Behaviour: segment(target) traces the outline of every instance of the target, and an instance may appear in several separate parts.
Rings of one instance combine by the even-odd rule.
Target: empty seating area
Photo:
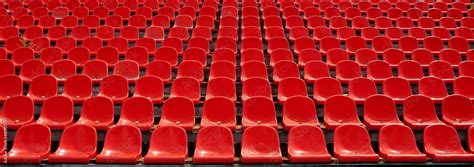
[[[372,164],[411,163],[430,165],[444,162],[450,165],[474,163],[474,8],[469,0],[272,0],[5,0],[0,3],[0,127],[0,138],[1,164],[223,164]]]

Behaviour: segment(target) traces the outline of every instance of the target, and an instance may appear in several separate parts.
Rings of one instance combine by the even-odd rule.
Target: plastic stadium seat
[[[67,53],[67,59],[72,60],[77,66],[82,67],[84,63],[90,60],[90,52],[88,48],[82,47],[76,47],[69,50],[69,53]]]
[[[379,135],[379,145],[380,155],[388,162],[426,162],[427,160],[426,155],[420,152],[417,147],[415,138],[414,134],[410,128],[406,126],[402,125],[388,125],[381,128]],[[396,138],[398,140],[392,140]]]
[[[2,102],[9,98],[14,97],[12,96],[22,95],[23,93],[23,85],[22,80],[20,77],[13,75],[5,75],[0,77],[0,102]]]
[[[265,30],[270,27],[283,27],[282,20],[279,16],[269,16],[264,19],[264,28]],[[222,22],[221,23],[222,25]]]
[[[208,126],[210,127],[205,127],[201,129],[198,133],[196,141],[196,147],[193,159],[193,163],[200,164],[222,164],[233,163],[234,159],[234,142],[233,138],[232,133],[228,128],[220,126]],[[207,142],[209,141],[215,141],[215,143]]]
[[[190,131],[192,130],[195,123],[195,119],[194,116],[195,111],[193,103],[190,99],[183,97],[170,97],[169,99],[165,101],[163,106],[162,111],[161,119],[158,125],[159,126],[169,126],[171,125],[178,126],[185,129],[186,131]]]
[[[377,154],[373,151],[369,134],[366,129],[361,126],[355,125],[343,125],[335,129],[334,136],[334,153],[339,162],[378,162],[379,158]]]
[[[208,81],[208,83],[206,93],[206,100],[216,97],[224,97],[229,99],[233,101],[234,103],[236,100],[236,89],[235,82],[230,79],[223,77],[219,77]]]
[[[146,75],[149,75],[156,76],[162,79],[164,83],[165,84],[166,84],[170,83],[171,79],[171,75],[172,71],[171,66],[168,62],[157,60],[159,61],[154,61],[148,64],[146,72]]]
[[[474,82],[474,78],[472,77],[459,77],[455,79],[454,82],[453,86],[454,94],[458,94],[463,95],[471,99],[471,102],[474,98],[474,90],[472,86],[469,85],[472,85]]]
[[[117,15],[113,15],[111,16],[107,16],[105,19],[105,24],[103,25],[108,26],[110,26],[115,29],[119,29],[122,28],[123,24],[123,20],[121,16]]]
[[[103,41],[101,39],[94,37],[90,37],[83,40],[83,47],[87,48],[87,50],[88,48],[91,54],[96,54],[99,49],[103,47]]]
[[[36,38],[43,37],[43,29],[40,27],[32,27],[25,28],[23,36],[27,41],[32,40]],[[9,35],[10,36],[19,36],[18,31],[17,29],[16,33],[14,30],[13,32],[15,32],[15,34]],[[6,32],[11,31],[7,29],[5,27],[3,31]],[[7,34],[3,34],[4,37]]]
[[[459,51],[461,53],[467,53],[465,52],[469,51],[469,44],[467,40],[465,38],[461,37],[453,37],[449,39],[448,43],[448,47],[455,50]]]
[[[13,145],[11,149],[8,153],[8,163],[34,163],[39,164],[43,159],[47,158],[50,152],[51,148],[51,131],[47,126],[39,124],[30,124],[23,126],[17,131]]]
[[[15,67],[21,67],[26,61],[34,59],[34,53],[33,49],[29,48],[20,48],[13,50],[13,51],[11,55],[11,60],[15,65]]]
[[[318,28],[316,27],[326,26],[326,24],[325,19],[318,15],[313,15],[315,16],[309,16],[311,17],[307,18],[307,24],[308,28],[313,29]]]
[[[321,78],[330,77],[330,72],[328,67],[327,64],[321,61],[313,60],[315,61],[312,61],[308,62],[304,68],[304,78],[307,83],[312,83],[317,80]]]
[[[226,26],[224,27],[220,27],[218,31],[218,37],[216,41],[216,42],[219,41],[220,38],[224,38],[225,37],[224,41],[226,41],[230,39],[235,40],[233,41],[237,40],[238,37],[237,28],[233,27]],[[233,46],[232,48],[234,48]]]
[[[322,57],[320,52],[315,49],[308,48],[310,49],[305,49],[301,51],[300,52],[298,56],[298,66],[299,64],[300,68],[304,68],[306,64],[310,62],[311,61],[322,61]]]
[[[55,96],[58,94],[58,83],[55,77],[54,77],[50,75],[41,75],[32,79],[32,80],[29,86],[28,95],[30,97],[36,102],[38,103],[42,103],[45,99],[50,97]]]
[[[299,78],[299,72],[297,64],[292,61],[288,60],[284,60],[275,64],[273,68],[273,80],[275,84],[277,84],[282,80],[286,78]]]
[[[268,76],[265,64],[262,62],[254,60],[252,60],[242,65],[241,70],[241,80],[244,81],[248,79],[248,78],[257,77],[263,78],[267,79]]]
[[[309,98],[304,96],[293,96],[286,100],[283,105],[283,125],[285,129],[285,130],[289,130],[293,128],[294,127],[301,125],[310,125],[315,126],[319,125],[319,123],[317,119],[317,115],[315,105],[312,99]]]
[[[163,39],[162,46],[162,47],[165,46],[171,47],[175,49],[176,49],[176,50],[178,54],[182,54],[183,52],[183,44],[181,40],[177,38],[176,38],[169,37],[164,40]]]
[[[157,164],[170,163],[183,164],[187,156],[187,138],[185,130],[179,127],[173,126],[164,126],[162,127],[158,127],[152,134],[150,141],[150,148],[147,154],[144,158],[144,162],[147,164]]]
[[[37,76],[42,75],[46,73],[46,68],[43,62],[39,60],[35,59],[33,59],[25,62],[21,67],[19,76],[23,81],[23,82],[27,83],[31,82],[32,79]]]
[[[12,62],[9,60],[1,60],[0,58],[0,77],[3,76],[12,74],[13,76],[15,73],[15,68],[13,62]]]
[[[343,95],[341,83],[337,80],[329,77],[322,77],[314,81],[314,90],[313,88],[314,99],[316,103],[321,104],[325,102],[329,97],[336,95]]]
[[[72,27],[71,36],[77,40],[83,40],[89,37],[90,37],[90,31],[89,27],[85,26],[78,26],[73,28]]]
[[[432,18],[428,17],[420,17],[419,19],[418,17],[418,22],[417,22],[420,28],[428,29],[432,29],[433,30],[437,28],[435,22]]]
[[[261,125],[270,126],[275,128],[279,127],[278,126],[276,118],[276,110],[274,105],[273,104],[272,100],[267,97],[261,96],[253,96],[255,97],[251,97],[245,101],[243,103],[242,124],[243,128],[245,128],[257,125]]]
[[[51,128],[52,129],[59,130],[63,130],[64,128],[73,124],[74,109],[74,105],[72,100],[68,97],[64,96],[55,96],[46,99],[43,104],[42,110],[41,111],[40,116],[36,121],[36,123],[45,125]]]
[[[447,17],[442,17],[444,18],[440,18],[439,21],[440,26],[448,29],[453,30],[457,28],[457,24],[455,20],[453,18]]]
[[[379,29],[380,30],[385,30],[392,27],[392,23],[391,19],[384,17],[377,17],[375,20],[375,28]],[[369,19],[371,19],[370,17]]]
[[[145,31],[144,37],[146,38],[150,38],[160,42],[164,40],[165,35],[164,33],[164,29],[162,27],[158,26],[150,26],[152,27],[147,27]]]
[[[100,38],[98,39],[106,40],[106,41],[110,40],[114,38],[114,32],[113,27],[109,26],[101,26],[97,28],[96,31],[95,37]]]
[[[106,130],[110,128],[113,124],[114,122],[114,108],[113,103],[111,99],[103,96],[96,96],[89,98],[84,101],[83,106],[80,117],[76,124],[84,124],[89,125],[93,127],[98,130]]]
[[[241,163],[282,163],[282,154],[280,148],[280,143],[277,131],[271,127],[265,126],[254,126],[248,128],[243,132],[242,141],[242,145],[241,156],[242,154]],[[259,147],[259,145],[264,144],[267,146],[265,147]]]
[[[189,35],[187,29],[184,27],[174,27],[169,30],[168,37],[178,38],[179,39],[184,42],[187,41],[188,41]]]
[[[474,117],[473,113],[472,104],[469,98],[466,97],[461,95],[452,95],[447,97],[442,100],[442,120],[446,123],[456,128],[457,129],[466,129],[473,125],[474,123]]]
[[[462,76],[474,77],[474,61],[465,61],[461,63],[460,63],[458,68],[459,70],[459,76],[464,77]]]
[[[123,103],[120,118],[117,124],[122,125],[128,125],[135,126],[141,130],[144,131],[150,131],[151,129],[154,125],[154,113],[153,104],[151,100],[147,98],[143,97],[131,97],[133,98],[126,99]]]
[[[128,40],[133,41],[137,40],[139,37],[139,29],[137,27],[131,26],[125,26],[127,27],[120,28],[120,30],[119,37],[124,38]]]
[[[412,19],[404,17],[401,17],[396,19],[396,23],[397,27],[405,30],[414,27],[414,21],[413,23]]]
[[[289,98],[295,96],[308,96],[307,90],[306,89],[306,85],[304,81],[304,80],[297,78],[293,78],[289,77],[291,78],[286,78],[280,81],[279,85],[278,86],[278,100],[280,104],[282,104]]]
[[[413,129],[420,130],[430,125],[437,124],[444,124],[437,118],[434,104],[431,99],[425,96],[421,95],[416,95],[408,97],[405,101],[404,106],[404,122]]]
[[[342,95],[335,95],[330,97],[325,101],[324,106],[324,124],[329,130],[333,130],[339,126],[348,124],[351,125],[362,125],[357,115],[356,105],[354,101],[350,98]],[[345,105],[340,105],[343,104]]]
[[[261,39],[261,35],[260,28],[255,26],[250,26],[248,27],[244,27],[242,30],[242,39],[251,38],[257,38]]]
[[[0,60],[3,59],[7,59],[7,51],[3,48],[1,48],[0,51]]]
[[[230,37],[220,37],[216,40],[215,44],[215,48],[217,49],[226,48],[233,50],[234,53],[237,53],[237,44],[236,39],[234,39]],[[242,52],[245,50],[241,50]]]
[[[300,125],[302,126],[297,126],[291,129],[288,135],[288,155],[291,163],[312,163],[316,162],[323,163],[327,163],[331,162],[331,157],[327,150],[324,135],[321,129],[315,126],[305,125]],[[306,142],[311,141],[313,142]]]
[[[423,70],[420,64],[414,61],[406,60],[401,62],[400,62],[398,66],[398,75],[399,77],[407,80],[411,83],[413,83],[417,82],[422,78],[424,77]]]
[[[410,85],[408,81],[404,79],[395,77],[391,77],[393,78],[389,78],[384,81],[383,82],[383,91],[384,95],[386,95],[392,98],[397,104],[401,104],[406,98],[412,95],[412,93]]]
[[[349,55],[349,53],[344,50],[340,48],[335,48],[328,50],[326,54],[326,61],[328,65],[332,68],[334,68],[338,63],[346,60],[350,60]]]
[[[248,37],[250,38],[246,38],[242,39],[241,46],[241,48],[240,48],[242,51],[253,48],[257,49],[262,50],[263,48],[262,40],[260,38],[252,37]]]
[[[434,77],[425,77],[419,80],[418,87],[419,94],[424,95],[431,98],[435,103],[441,103],[441,102],[444,98],[448,96],[447,87],[446,89],[445,83],[441,79]]]
[[[100,18],[98,16],[94,15],[88,15],[90,16],[85,16],[82,20],[82,25],[86,26],[92,29],[94,29],[99,28],[100,24]]]
[[[148,62],[148,54],[149,50],[147,50],[147,48],[140,46],[133,46],[135,47],[128,48],[126,52],[125,53],[125,60],[129,60],[134,61],[141,67],[145,67]],[[122,61],[116,64],[116,68],[120,66],[120,64],[124,61]],[[152,52],[151,50],[150,52]],[[132,64],[131,66],[133,66]]]
[[[390,48],[383,51],[383,60],[388,63],[389,63],[392,68],[396,68],[401,62],[405,61],[406,58],[405,55],[402,50],[394,48]]]
[[[129,91],[128,82],[126,78],[122,76],[118,75],[113,75],[103,78],[103,79],[100,84],[101,85],[99,89],[99,96],[103,96],[111,98],[114,102],[115,103],[122,103],[123,100],[128,97]]]
[[[369,62],[378,60],[377,54],[374,50],[366,48],[362,48],[355,51],[354,56],[355,54],[355,60],[361,67],[366,68],[369,63]]]
[[[222,97],[217,97],[206,100],[205,103],[204,101],[202,120],[201,118],[201,128],[213,126],[215,125],[228,127],[229,128],[234,131],[236,127],[236,121],[235,117],[236,113],[234,106],[234,103],[230,99]]]
[[[425,48],[429,50],[434,53],[437,53],[443,49],[444,49],[444,45],[442,40],[440,39],[442,38],[434,37],[428,37],[423,40],[423,44],[424,48]]]
[[[174,48],[170,47],[162,47],[158,49],[157,49],[155,53],[155,61],[157,60],[161,60],[166,61],[172,65],[173,67],[177,66],[178,62],[178,54],[176,50]]]
[[[426,30],[422,28],[414,27],[415,28],[410,28],[408,31],[408,35],[414,37],[418,40],[420,41],[427,37],[428,36]]]
[[[462,58],[459,52],[453,49],[444,49],[439,52],[439,59],[447,62],[452,65],[452,66],[457,67],[460,62],[461,64]]]
[[[393,48],[392,42],[389,40],[391,39],[385,36],[378,36],[372,39],[372,49],[373,49],[378,53],[383,53],[386,49]]]
[[[97,155],[96,162],[99,163],[107,163],[134,164],[141,158],[142,146],[142,138],[140,130],[136,127],[128,125],[119,125],[113,127],[109,129],[106,135],[104,143],[104,147],[101,153]],[[123,147],[125,145],[128,147]]]
[[[209,76],[208,80],[211,80],[215,78],[222,77],[230,79],[234,82],[235,82],[236,78],[236,69],[235,65],[231,62],[224,60],[219,60],[221,61],[213,62],[211,65]]]
[[[340,80],[341,82],[346,83],[355,78],[362,77],[362,74],[360,66],[355,62],[350,60],[345,60],[338,62],[336,65],[336,78]]]
[[[265,61],[263,50],[253,49],[247,49],[249,50],[242,51],[241,54],[241,63],[242,65],[247,63],[250,62],[255,62],[264,63]],[[235,53],[232,53],[228,51],[224,51],[227,52],[228,52],[229,56],[232,56],[232,59],[235,55]],[[219,49],[213,52],[215,54],[219,53],[224,55],[224,53],[218,52],[216,52],[223,49]],[[229,50],[231,49],[224,48],[224,49]],[[212,56],[215,57],[215,56],[216,55]]]
[[[139,77],[139,72],[140,72],[138,63],[132,60],[125,60],[117,62],[114,68],[113,75],[119,75],[125,77],[129,82],[134,83]]]
[[[107,63],[101,60],[92,60],[85,63],[82,70],[82,74],[83,74],[89,77],[94,83],[98,83],[104,78],[108,75]]]
[[[367,16],[368,18],[373,20],[381,16],[383,16],[382,11],[380,9],[376,8],[371,8],[367,9]]]
[[[316,46],[312,38],[303,37],[299,37],[301,38],[296,39],[294,43],[294,52],[295,54],[299,54],[302,50],[312,48],[316,48]]]
[[[29,97],[25,96],[16,96],[9,98],[4,102],[2,110],[0,114],[0,118],[5,121],[4,123],[5,127],[4,128],[12,129],[16,129],[20,128],[20,127],[33,122],[34,120],[34,104],[33,100]]]
[[[407,37],[401,37],[399,40],[399,48],[406,53],[410,53],[414,50],[420,47],[419,46],[419,45],[416,39],[416,38],[405,36]]]
[[[68,127],[64,130],[59,144],[58,149],[55,153],[49,155],[48,162],[53,163],[89,163],[90,159],[96,156],[97,138],[96,130],[92,126],[86,125],[75,125]],[[77,145],[82,146],[77,148]],[[84,139],[80,138],[86,138]]]
[[[429,75],[432,76],[437,77],[441,79],[446,82],[452,82],[455,78],[453,67],[447,62],[440,60],[436,61],[434,61],[429,64]]]
[[[365,103],[364,104],[364,122],[368,127],[370,129],[374,130],[378,130],[382,127],[386,125],[393,124],[398,124],[402,125],[403,123],[398,119],[396,107],[394,102],[390,97],[382,95],[373,95],[366,99]]]
[[[346,41],[346,50],[353,54],[354,53],[360,49],[368,48],[367,47],[366,41],[363,38],[355,36],[352,37],[349,37]]]
[[[337,39],[342,40],[340,41],[344,41],[351,37],[357,36],[356,35],[355,30],[351,28],[347,27],[342,27],[344,28],[340,28],[336,30],[336,35]]]
[[[170,97],[185,97],[192,100],[194,104],[198,104],[199,103],[200,95],[200,86],[199,81],[194,78],[188,77],[182,77],[174,80],[173,85],[171,88],[171,92]]]
[[[9,53],[10,53],[16,49],[18,48],[22,48],[26,47],[26,45],[23,41],[23,38],[17,37],[11,37],[7,39],[4,42],[4,46],[3,48]]]
[[[215,24],[214,22],[216,15],[215,17],[215,13],[213,16],[207,15],[201,15],[197,18],[196,23],[196,27],[204,27],[208,28],[213,29],[215,28]],[[201,7],[201,11],[203,10]]]
[[[92,81],[89,76],[83,75],[75,75],[68,78],[67,79],[64,85],[63,95],[71,98],[74,102],[75,103],[82,103],[87,99],[91,97],[92,97],[93,91],[92,85]]]
[[[370,26],[369,20],[366,18],[361,16],[357,16],[352,18],[352,28],[353,28],[357,30],[362,30],[366,28],[369,28]]]
[[[454,128],[450,126],[446,125],[432,125],[424,128],[424,138],[423,136],[424,149],[427,155],[435,162],[474,162],[474,154],[467,153],[462,147],[458,134]],[[449,146],[445,144],[449,142]]]
[[[375,82],[369,79],[365,78],[356,78],[350,81],[349,82],[348,87],[349,97],[353,99],[356,103],[360,104],[364,103],[365,100],[371,96],[377,94],[377,90]]]
[[[332,31],[330,28],[326,27],[325,26],[325,25],[321,26],[315,27],[313,29],[313,38],[315,41],[319,41],[324,38],[327,37],[331,37],[333,36]]]
[[[200,63],[202,67],[205,67],[207,63],[207,59],[206,61],[207,56],[206,52],[203,49],[199,48],[189,48],[185,50],[182,55],[183,57],[183,61],[188,61],[192,60]]]
[[[58,26],[53,27],[49,28],[47,36],[50,40],[54,41],[66,36],[66,28],[64,27]]]
[[[400,28],[394,27],[390,27],[385,30],[385,36],[389,38],[393,41],[397,41],[404,36],[403,30]],[[411,42],[413,41],[408,41]]]
[[[171,18],[163,14],[159,14],[155,16],[152,19],[152,24],[150,24],[154,27],[161,27],[166,30],[170,29],[170,20],[174,19],[174,16]],[[164,9],[166,8],[161,8]]]
[[[339,40],[333,37],[325,37],[320,40],[320,51],[324,53],[325,53],[332,49],[337,48],[341,48]],[[311,47],[314,48],[316,47]]]
[[[204,78],[204,75],[203,66],[200,62],[193,60],[188,60],[183,62],[179,65],[178,70],[177,77],[175,78],[187,77],[191,77],[196,79],[201,82],[203,82]]]
[[[156,50],[156,41],[154,39],[150,38],[141,38],[137,40],[135,44],[135,47],[132,48],[136,48],[144,47],[147,51],[148,52],[152,52],[153,54]],[[132,49],[131,47],[128,51],[131,49]],[[137,49],[133,49],[135,50]],[[139,50],[141,50],[140,48]]]
[[[272,37],[268,42],[268,47],[267,51],[270,55],[271,54],[275,51],[280,50],[288,50],[289,52],[289,43],[287,39],[283,37]]]
[[[263,96],[272,99],[272,92],[270,83],[267,79],[256,77],[252,78],[250,78],[242,82],[242,94],[241,98],[243,102],[244,102],[253,97],[259,96]]]
[[[162,101],[164,97],[164,87],[163,82],[159,77],[148,75],[150,76],[145,76],[138,79],[135,84],[135,88],[134,97],[145,97],[150,99],[155,104],[160,104]]]
[[[432,52],[424,48],[414,49],[411,55],[411,59],[416,62],[420,64],[420,65],[425,68],[430,66],[428,65],[435,60]]]
[[[245,29],[252,27],[254,27],[250,29],[260,29],[260,21],[259,17],[253,16],[246,16],[248,17],[243,17],[242,20],[242,30]],[[210,29],[215,28],[213,27],[209,27]]]
[[[221,48],[221,49],[214,50],[212,54],[212,60],[213,64],[217,62],[223,61],[228,62],[234,65],[236,64],[236,56],[234,52],[230,49],[225,48]],[[245,58],[242,58],[241,63],[241,64],[245,64]],[[246,51],[248,52],[252,51],[250,50]],[[253,53],[251,56],[255,56]],[[244,55],[246,54],[242,54],[240,55]],[[262,58],[263,60],[263,56],[262,54]],[[261,52],[263,51],[258,51]],[[244,53],[246,52],[241,52]],[[246,56],[241,56],[244,57]]]

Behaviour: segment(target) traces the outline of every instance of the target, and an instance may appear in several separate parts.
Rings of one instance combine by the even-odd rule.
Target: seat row
[[[472,142],[473,138],[473,127],[468,130],[469,152],[464,151],[457,132],[453,127],[445,125],[431,125],[424,129],[423,137],[424,153],[420,152],[417,147],[414,134],[410,128],[402,125],[387,125],[380,130],[378,143],[379,149],[379,154],[374,152],[369,134],[363,127],[354,125],[344,125],[335,129],[333,142],[334,156],[338,162],[379,162],[379,155],[387,162],[426,162],[428,157],[435,162],[473,162],[474,158]],[[121,125],[115,126],[108,130],[101,153],[97,154],[97,136],[96,131],[93,127],[85,125],[74,125],[65,129],[60,140],[60,144],[56,152],[51,153],[51,133],[48,127],[38,124],[29,124],[18,129],[12,149],[8,152],[7,163],[39,163],[47,158],[49,163],[89,163],[93,157],[97,163],[119,163],[136,164],[142,156],[142,135],[138,128],[127,125]],[[197,134],[196,145],[193,158],[193,163],[200,164],[220,164],[234,163],[235,152],[233,134],[229,129],[221,126],[212,126],[201,129]],[[325,137],[321,129],[315,126],[301,125],[291,129],[288,135],[288,156],[291,163],[330,163],[332,157],[327,150]],[[243,132],[240,155],[240,163],[283,163],[280,139],[276,130],[266,126],[255,126],[247,129]],[[178,164],[184,164],[188,156],[188,148],[187,135],[183,129],[173,126],[164,126],[153,131],[150,140],[150,148],[144,158],[144,163],[151,164],[173,163]],[[29,147],[39,148],[32,153]],[[123,149],[123,144],[127,144],[127,148]],[[4,152],[6,147],[2,147]]]

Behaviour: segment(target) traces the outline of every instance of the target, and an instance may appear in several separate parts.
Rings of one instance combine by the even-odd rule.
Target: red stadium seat
[[[212,98],[205,101],[203,107],[203,113],[201,121],[201,128],[209,127],[214,126],[224,126],[234,131],[236,127],[236,118],[235,120],[236,113],[235,109],[234,104],[230,99],[222,97],[214,97],[216,98]]]
[[[316,162],[323,163],[327,163],[331,162],[331,157],[327,150],[326,145],[326,141],[323,133],[321,129],[317,127],[308,125],[301,125],[291,129],[288,135],[288,155],[291,163],[312,163]],[[310,140],[312,142],[306,142]]]
[[[269,126],[270,127],[277,128],[278,126],[276,115],[276,110],[274,105],[271,99],[268,98],[263,96],[255,96],[248,99],[243,103],[242,114],[242,125],[243,129],[259,125]]]
[[[284,60],[275,64],[273,68],[273,78],[274,84],[277,84],[282,80],[286,78],[299,78],[299,70],[297,64],[295,63],[291,60]]]
[[[330,72],[328,67],[327,64],[321,61],[315,60],[307,62],[304,68],[304,78],[307,83],[312,83],[317,80],[321,78],[328,77],[330,77]],[[301,54],[300,57],[301,59]]]
[[[208,83],[206,93],[206,100],[216,97],[224,97],[229,99],[233,101],[234,103],[236,100],[236,89],[235,82],[230,79],[223,77],[219,77],[208,81]]]
[[[0,102],[2,102],[9,98],[14,97],[12,96],[22,95],[23,93],[23,86],[22,79],[19,77],[12,74],[13,75],[5,75],[0,77]]]
[[[99,90],[99,96],[103,96],[111,98],[114,102],[119,104],[123,102],[124,99],[128,97],[129,91],[128,82],[126,78],[122,76],[118,75],[112,75],[104,78],[101,82]]]
[[[434,104],[431,99],[425,96],[421,95],[415,95],[409,97],[405,100],[404,107],[404,122],[413,129],[420,130],[425,128],[430,125],[439,124],[444,124],[437,118]]]
[[[165,126],[161,127],[158,127],[152,134],[150,141],[150,148],[147,154],[144,158],[144,163],[149,164],[163,164],[167,163],[180,164],[184,164],[187,157],[188,152],[187,147],[188,146],[186,133],[184,129],[176,126]]]
[[[370,137],[367,131],[363,127],[356,125],[352,125],[343,125],[337,128],[334,133],[334,153],[339,162],[354,162],[352,163],[359,162],[357,163],[366,162],[378,162],[379,158],[377,154],[372,149]]]
[[[244,81],[248,79],[248,78],[257,77],[263,78],[267,79],[268,76],[265,64],[262,62],[254,60],[253,60],[246,63],[241,66],[241,80]]]
[[[90,52],[88,48],[82,47],[76,47],[69,50],[69,53],[67,53],[67,59],[72,60],[77,66],[82,67],[84,63],[90,60]]]
[[[125,60],[117,62],[114,68],[113,75],[117,75],[125,77],[129,82],[134,83],[139,77],[139,64],[136,62],[132,60]]]
[[[8,160],[8,163],[18,163],[22,164],[27,163],[32,163],[39,164],[42,160],[47,158],[50,153],[51,149],[51,131],[47,126],[39,124],[29,124],[24,126],[23,126],[17,131],[13,145],[7,156]],[[34,147],[36,149],[30,149]]]
[[[398,119],[396,107],[394,102],[390,97],[382,95],[373,95],[366,99],[366,100],[364,104],[364,122],[368,127],[369,129],[378,130],[382,127],[386,125],[393,124],[398,124],[402,125],[402,122]]]
[[[391,77],[393,78],[389,78],[384,81],[383,82],[383,91],[384,95],[386,95],[392,98],[397,104],[401,104],[406,98],[412,95],[412,93],[410,85],[408,81],[404,79],[395,77]]]
[[[474,77],[474,61],[466,61],[459,64],[459,76],[463,76]]]
[[[427,160],[426,155],[420,152],[417,147],[415,138],[414,134],[410,128],[406,126],[402,125],[395,125],[391,124],[393,125],[388,125],[381,128],[379,135],[379,141],[380,155],[388,162],[426,162]],[[397,138],[397,141],[392,139]]]
[[[15,97],[8,98],[3,104],[2,113],[1,111],[0,118],[5,121],[4,128],[13,129],[15,130],[27,124],[33,123],[34,119],[34,102],[31,97],[23,96],[13,96]]]
[[[174,80],[171,90],[170,98],[175,97],[184,97],[192,100],[194,104],[198,104],[200,99],[200,94],[201,90],[199,81],[197,79],[190,77],[182,77]]]
[[[151,129],[154,125],[154,113],[153,104],[151,100],[147,98],[143,97],[134,97],[124,100],[121,111],[120,118],[117,124],[122,125],[129,125],[134,126],[138,128],[143,131],[150,131]]]
[[[293,78],[289,77],[291,78],[286,78],[280,81],[279,85],[278,86],[278,100],[280,104],[282,104],[289,98],[295,96],[308,96],[307,90],[306,89],[306,85],[304,81],[304,80],[297,78]]]
[[[106,62],[105,62],[101,60],[92,60],[85,63],[82,70],[82,74],[83,74],[89,77],[94,83],[98,83],[104,78],[108,75],[108,70]]]
[[[39,60],[35,59],[31,59],[31,60],[26,61],[21,67],[19,75],[23,82],[27,83],[31,82],[32,79],[37,76],[42,75],[46,73],[46,68],[43,62]]]
[[[453,67],[447,62],[440,60],[436,61],[434,61],[429,64],[429,75],[432,76],[437,77],[441,79],[446,82],[452,82],[455,78]]]
[[[474,90],[472,86],[469,85],[472,85],[474,82],[474,78],[472,77],[459,77],[455,79],[454,82],[453,86],[454,94],[458,94],[463,95],[471,99],[472,101],[474,98]]]
[[[209,76],[208,80],[211,80],[215,78],[222,77],[230,79],[234,82],[235,82],[236,78],[236,69],[235,65],[231,62],[224,60],[219,60],[221,61],[214,62],[211,64]]]
[[[342,83],[346,83],[353,79],[360,77],[362,77],[362,74],[360,66],[355,62],[350,60],[343,60],[336,64],[336,78],[340,80]]]
[[[58,92],[58,84],[57,80],[53,77],[49,75],[41,75],[36,77],[35,77],[30,84],[28,94],[28,96],[32,98],[35,102],[39,103],[43,103],[44,100],[50,97],[56,96]]]
[[[456,131],[453,127],[446,125],[432,125],[424,128],[424,138],[423,136],[424,149],[427,155],[435,162],[474,162],[474,154],[467,153],[462,147],[459,137]],[[447,141],[451,144],[446,145]]]
[[[310,125],[315,126],[319,125],[319,123],[317,119],[317,115],[315,105],[312,99],[309,98],[304,96],[293,96],[286,100],[283,105],[283,125],[285,129],[285,130],[289,130],[293,128],[294,127],[302,125]]]
[[[141,158],[142,146],[142,138],[140,130],[136,127],[128,125],[119,125],[113,127],[109,129],[105,137],[104,145],[101,153],[97,155],[96,160],[97,163],[106,163],[135,164]],[[127,147],[123,147],[123,145],[127,145]]]
[[[254,126],[246,129],[243,134],[242,139],[242,146],[241,153],[242,157],[241,162],[244,163],[282,163],[282,154],[280,148],[279,139],[278,134],[276,130],[270,127],[264,126]],[[267,147],[259,147],[256,146],[264,143]]]
[[[349,53],[344,50],[340,48],[335,48],[328,50],[326,54],[326,61],[328,65],[332,68],[336,67],[336,63],[337,65],[338,63],[346,60],[350,60],[349,55]]]
[[[72,100],[68,97],[64,96],[56,96],[48,98],[44,101],[40,116],[36,121],[36,123],[45,125],[52,129],[57,130],[63,130],[64,128],[73,124],[74,109],[74,105]]]
[[[314,42],[311,38],[301,37],[297,39],[296,39],[294,43],[294,53],[298,55],[300,52],[306,49],[313,48],[313,49],[317,47],[316,46]]]
[[[203,66],[200,62],[193,60],[188,60],[183,62],[179,65],[178,70],[177,77],[175,78],[187,77],[191,77],[196,79],[201,82],[203,82],[204,78],[204,75]]]
[[[434,77],[425,77],[421,79],[420,79],[418,83],[418,90],[419,94],[424,95],[430,98],[436,103],[441,103],[441,102],[444,98],[448,96],[447,87],[446,89],[445,83],[441,79]]]
[[[58,148],[55,153],[49,155],[48,162],[53,163],[88,163],[92,158],[96,156],[97,142],[97,133],[95,129],[91,126],[87,125],[74,125],[66,128],[63,132]],[[82,147],[76,147],[80,145]]]
[[[456,128],[457,129],[467,129],[474,124],[474,117],[473,112],[472,105],[471,101],[467,97],[460,95],[452,95],[447,97],[442,100],[442,120],[446,123]]]
[[[93,127],[98,130],[106,130],[110,128],[113,124],[114,122],[114,110],[113,101],[109,98],[102,96],[94,96],[84,101],[83,106],[80,117],[76,124],[84,124],[89,125]]]
[[[422,77],[423,79],[423,70],[420,64],[414,61],[406,60],[401,62],[400,62],[398,66],[398,75],[399,77],[407,80],[411,83],[413,83],[418,82]]]
[[[193,128],[195,124],[195,109],[193,103],[190,99],[183,97],[172,97],[165,101],[163,106],[162,111],[161,119],[158,125],[159,127],[172,125],[174,126],[178,126],[186,130],[187,131],[191,131]]]
[[[356,78],[350,81],[349,80],[348,87],[349,97],[353,99],[357,104],[361,104],[365,102],[366,99],[373,95],[377,94],[377,89],[376,85],[374,81],[366,78]]]
[[[200,130],[197,135],[195,153],[194,151],[193,163],[200,164],[230,164],[234,162],[234,142],[232,132],[228,128],[220,126],[208,126],[210,127],[205,127]],[[210,141],[216,141],[211,143]]]
[[[34,53],[33,49],[29,48],[20,48],[13,50],[13,51],[11,55],[11,60],[15,65],[16,68],[20,67],[26,62],[29,60],[35,59],[34,58]]]
[[[330,130],[336,129],[338,127],[342,125],[362,125],[362,124],[358,118],[356,109],[356,105],[354,101],[350,98],[342,95],[336,95],[330,97],[325,101],[324,106],[324,123],[326,127]],[[343,104],[345,105],[340,105]]]
[[[256,77],[252,78],[250,78],[242,82],[242,94],[241,98],[243,102],[253,97],[260,96],[262,96],[272,99],[272,92],[270,83],[267,79]]]

